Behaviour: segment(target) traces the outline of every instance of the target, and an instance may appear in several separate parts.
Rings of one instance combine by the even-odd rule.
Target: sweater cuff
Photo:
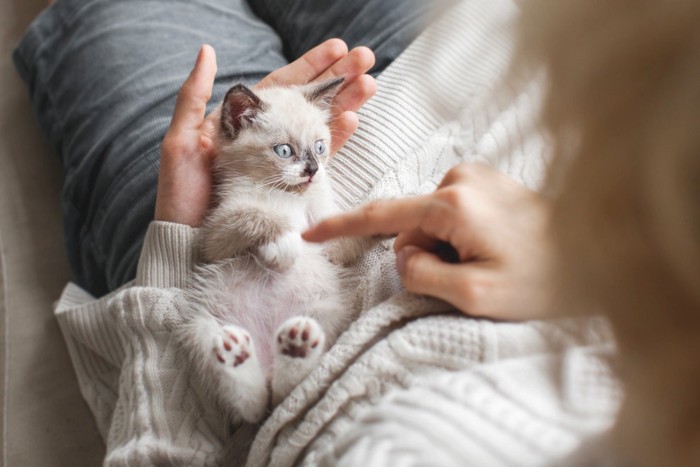
[[[184,288],[194,265],[199,262],[200,230],[186,225],[160,221],[152,221],[147,230],[137,268],[136,285],[141,286],[167,288]]]

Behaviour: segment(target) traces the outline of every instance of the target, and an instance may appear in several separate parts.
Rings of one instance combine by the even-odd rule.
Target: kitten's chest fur
[[[348,321],[347,293],[344,286],[345,274],[343,268],[329,261],[321,246],[304,242],[299,234],[315,220],[315,199],[333,199],[330,185],[321,183],[302,194],[285,192],[269,193],[238,179],[237,188],[226,190],[218,207],[212,213],[204,229],[204,240],[211,264],[200,271],[199,300],[206,302],[210,313],[222,322],[239,326],[249,331],[254,340],[263,367],[269,368],[272,362],[272,353],[269,343],[273,340],[275,332],[282,323],[295,316],[309,316],[319,321],[330,336],[334,336]]]
[[[227,195],[239,200],[249,197],[248,202],[252,205],[259,206],[263,212],[267,213],[269,218],[274,219],[278,219],[286,225],[290,231],[303,232],[319,219],[314,219],[313,208],[313,203],[310,195],[324,197],[333,197],[329,187],[315,187],[311,190],[313,194],[307,193],[301,195],[294,193],[283,192],[271,193],[269,191],[257,190],[253,187],[238,189],[232,194]]]

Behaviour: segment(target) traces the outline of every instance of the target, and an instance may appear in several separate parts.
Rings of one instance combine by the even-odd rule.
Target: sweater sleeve
[[[198,263],[200,258],[199,251],[200,231],[187,225],[158,221],[153,221],[150,225],[145,237],[141,255],[137,267],[136,286],[164,288],[183,288],[194,265]]]
[[[105,465],[198,465],[215,463],[220,450],[222,434],[212,430],[202,430],[211,420],[199,397],[188,390],[187,357],[176,341],[177,330],[183,322],[178,304],[192,267],[197,261],[198,231],[186,226],[163,222],[151,222],[142,249],[135,281],[100,299],[95,299],[73,284],[67,285],[55,311],[71,356],[81,390],[96,419],[97,425],[106,445]]]

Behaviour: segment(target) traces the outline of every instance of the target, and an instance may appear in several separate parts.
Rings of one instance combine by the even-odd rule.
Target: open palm
[[[161,146],[161,158],[155,216],[156,220],[180,223],[196,227],[200,226],[209,208],[212,187],[213,133],[219,117],[218,109],[205,118],[206,106],[211,96],[217,69],[215,51],[211,46],[204,45],[200,51],[193,69],[180,90],[170,126]],[[335,98],[331,128],[333,136],[332,151],[338,151],[360,124],[355,113],[376,91],[376,84],[371,76],[364,74],[374,65],[374,54],[368,49],[362,46],[349,51],[344,42],[338,39],[330,39],[306,53],[296,61],[269,74],[256,87],[279,85],[295,85],[342,76],[345,80],[343,88]]]

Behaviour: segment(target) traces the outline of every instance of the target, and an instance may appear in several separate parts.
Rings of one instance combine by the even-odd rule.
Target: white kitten
[[[236,85],[228,91],[221,108],[221,124],[216,142],[217,206],[209,215],[203,227],[205,260],[209,263],[197,269],[193,284],[187,295],[187,315],[190,320],[182,337],[199,377],[234,420],[259,421],[266,412],[272,394],[272,404],[278,403],[316,366],[323,353],[352,318],[342,265],[354,261],[370,244],[362,240],[342,240],[325,248],[305,243],[299,234],[310,225],[337,212],[325,166],[329,156],[331,134],[328,126],[330,104],[343,80],[339,79],[305,87],[261,89],[254,93],[243,85]]]

